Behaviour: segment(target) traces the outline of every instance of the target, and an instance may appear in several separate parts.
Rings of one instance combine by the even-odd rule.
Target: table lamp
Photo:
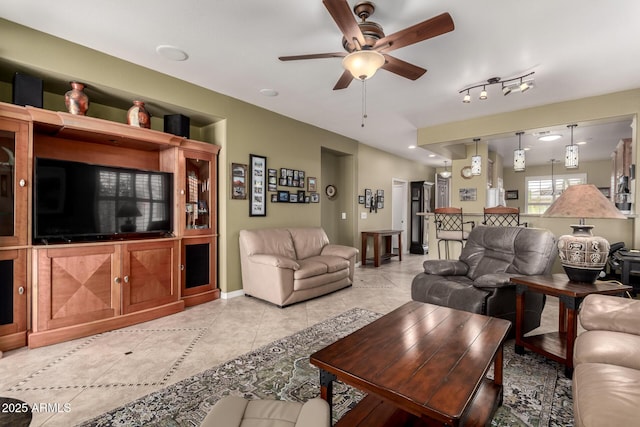
[[[134,221],[133,223],[133,218],[142,216],[142,214],[134,203],[124,203],[119,209],[116,215],[119,218],[126,218],[125,223],[121,225],[121,232],[136,232],[136,225]]]
[[[572,224],[573,234],[561,236],[558,240],[559,256],[563,267],[570,280],[578,282],[594,283],[607,262],[610,246],[606,239],[592,234],[593,226],[585,223],[585,218],[604,218],[627,219],[593,184],[570,185],[552,204],[544,213],[542,217],[568,217],[579,218],[579,224]]]

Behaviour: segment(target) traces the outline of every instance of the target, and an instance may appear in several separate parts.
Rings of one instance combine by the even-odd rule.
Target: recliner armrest
[[[467,264],[459,260],[427,260],[423,262],[424,273],[428,274],[444,276],[463,275],[467,275],[469,268]]]
[[[337,256],[345,259],[349,259],[357,255],[359,251],[356,248],[343,245],[331,244],[326,244],[323,248],[320,255],[326,255]]]
[[[514,286],[516,285],[510,281],[510,278],[517,276],[516,274],[506,273],[489,273],[491,274],[486,274],[479,277],[473,282],[473,286],[480,288],[498,288]]]
[[[279,268],[284,268],[288,269],[297,270],[301,267],[295,260],[285,257],[276,255],[256,254],[248,257],[250,261],[260,264],[267,265]]]

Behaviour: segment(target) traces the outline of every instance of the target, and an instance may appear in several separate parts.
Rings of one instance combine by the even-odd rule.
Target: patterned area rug
[[[213,404],[222,397],[229,394],[243,396],[250,399],[266,398],[301,401],[318,396],[319,392],[318,370],[308,362],[309,355],[377,319],[381,315],[362,309],[353,309],[334,318],[325,321],[218,366],[146,396],[82,424],[81,426],[198,426]],[[565,377],[561,366],[529,352],[522,356],[514,354],[513,341],[508,341],[504,350],[504,404],[498,410],[491,425],[498,426],[572,426],[571,381]],[[334,418],[338,419],[358,402],[364,396],[361,392],[336,381],[334,388]]]

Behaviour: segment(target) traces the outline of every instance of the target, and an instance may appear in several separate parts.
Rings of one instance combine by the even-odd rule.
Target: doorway
[[[407,233],[408,191],[408,181],[400,179],[392,178],[392,229],[403,231],[402,235],[404,236],[402,248],[398,248],[398,236],[392,236],[392,248],[397,248],[402,251],[397,253],[406,253],[408,250],[408,243],[409,239]]]

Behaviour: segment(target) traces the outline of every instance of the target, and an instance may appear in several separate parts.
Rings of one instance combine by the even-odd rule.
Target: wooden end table
[[[399,261],[402,261],[402,230],[376,230],[372,231],[361,231],[361,264],[362,266],[366,265],[367,257],[367,243],[369,237],[373,237],[373,245],[374,255],[373,259],[375,267],[379,267],[382,261],[397,256]],[[392,236],[398,235],[399,247],[398,254],[392,254]],[[385,237],[385,253],[380,253],[380,243],[381,237]]]
[[[495,411],[502,401],[503,361],[503,343],[512,324],[505,320],[424,303],[412,301],[310,356],[310,362],[320,369],[321,396],[332,405],[332,383],[337,379],[369,394],[360,403],[341,418],[336,425],[340,427],[417,426],[431,426],[488,425]],[[494,380],[486,379],[486,373],[493,364]]]
[[[630,291],[633,287],[598,281],[593,284],[575,282],[571,282],[565,274],[525,276],[511,278],[511,282],[516,283],[516,335],[515,352],[523,355],[526,348],[564,365],[566,377],[571,378],[573,371],[573,361],[574,345],[577,334],[578,309],[583,299],[590,294],[617,295],[623,295],[625,291]],[[524,318],[526,291],[536,292],[559,298],[559,331],[525,337],[522,332]]]

